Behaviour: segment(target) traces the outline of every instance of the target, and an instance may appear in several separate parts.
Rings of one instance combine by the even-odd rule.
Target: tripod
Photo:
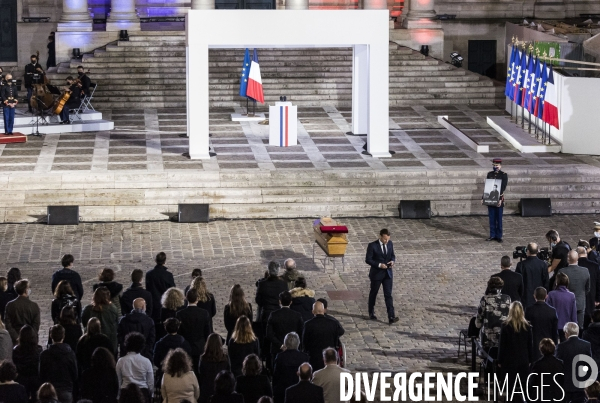
[[[35,132],[31,134],[36,136],[40,136],[43,134],[39,133],[39,128],[40,120],[42,121],[42,125],[47,125],[49,124],[44,113],[44,109],[48,108],[48,107],[44,102],[40,100],[38,96],[36,94],[36,101],[38,106],[37,111],[38,109],[38,113],[35,119],[35,122],[32,121],[32,124],[35,124]]]

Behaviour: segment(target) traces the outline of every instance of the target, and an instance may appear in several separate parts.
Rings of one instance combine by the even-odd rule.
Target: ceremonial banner
[[[248,75],[250,67],[250,57],[248,48],[246,48],[245,53],[240,81],[240,86],[239,95],[243,97],[247,97],[246,96],[248,81]]]
[[[248,86],[246,94],[248,97],[263,104],[264,104],[264,99],[262,83],[260,68],[258,60],[257,50],[254,48],[253,58],[250,69],[248,81]]]
[[[505,96],[509,97],[511,96],[511,92],[513,89],[514,78],[515,62],[516,46],[513,45],[509,64],[508,68],[507,75],[505,90]]]
[[[547,67],[546,62],[544,62],[541,71],[541,77],[540,81],[538,85],[538,93],[535,106],[534,113],[536,117],[541,118],[543,117],[544,102],[546,90],[546,84],[548,76],[547,73]]]
[[[544,102],[543,117],[542,116],[543,121],[553,126],[558,129],[559,128],[558,103],[558,96],[554,80],[553,66],[550,66],[548,74],[548,77]]]

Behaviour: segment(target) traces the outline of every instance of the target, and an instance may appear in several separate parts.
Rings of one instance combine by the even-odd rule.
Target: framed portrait
[[[497,206],[500,200],[502,180],[500,179],[486,179],[484,188],[483,199],[483,204],[490,206]]]

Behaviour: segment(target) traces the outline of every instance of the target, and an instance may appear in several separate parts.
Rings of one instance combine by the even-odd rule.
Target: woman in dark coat
[[[100,283],[98,283],[93,285],[94,292],[98,287],[105,287],[109,290],[111,303],[116,307],[119,319],[122,315],[122,312],[120,302],[120,295],[123,289],[123,285],[115,281],[114,282],[115,275],[114,271],[110,268],[106,268],[101,271],[99,278]]]
[[[98,318],[92,318],[88,321],[86,332],[80,339],[76,348],[76,356],[78,365],[78,369],[80,373],[91,367],[91,357],[96,348],[102,347],[106,348],[110,351],[113,352],[112,344],[109,338],[105,335],[101,333],[101,325]]]
[[[6,277],[0,277],[0,318],[4,323],[4,316],[5,310],[7,303],[17,298],[17,294],[12,289],[12,292],[8,290],[8,282]]]
[[[215,379],[215,393],[210,397],[209,403],[244,403],[244,399],[242,395],[234,392],[235,383],[235,379],[232,373],[224,370],[219,373]]]
[[[253,316],[252,305],[246,301],[244,292],[242,288],[239,284],[235,284],[231,289],[228,303],[224,309],[224,322],[227,332],[226,343],[228,343],[235,327],[235,325],[239,317],[243,315],[251,319]]]
[[[82,337],[83,333],[81,325],[77,322],[76,317],[75,310],[71,307],[65,306],[62,310],[60,317],[59,322],[65,330],[65,337],[63,342],[69,345],[74,352],[76,351],[77,345],[80,338]]]
[[[210,328],[212,332],[213,326],[213,318],[216,314],[216,304],[214,295],[208,291],[206,283],[202,276],[198,276],[192,280],[191,288],[196,289],[199,298],[197,302],[197,306],[201,308],[206,310],[209,314],[210,320]]]
[[[14,381],[16,380],[17,374],[15,365],[10,360],[4,360],[0,362],[0,402],[7,403],[28,403],[28,396],[25,387]]]
[[[54,294],[54,298],[51,305],[51,313],[54,324],[58,324],[62,309],[65,307],[69,307],[73,308],[76,315],[76,322],[81,324],[81,318],[82,310],[81,303],[75,295],[73,290],[68,280],[61,280],[57,285]]]
[[[176,313],[185,306],[185,298],[182,291],[174,286],[165,291],[161,299],[160,318],[160,325],[156,329],[156,340],[159,340],[166,335],[166,332],[164,326],[165,321],[170,318],[176,318]]]
[[[539,344],[539,350],[543,357],[533,363],[530,370],[531,375],[527,383],[530,390],[530,396],[533,400],[535,396],[540,396],[543,390],[544,401],[562,402],[564,396],[562,387],[564,379],[564,372],[563,361],[555,357],[555,345],[553,340],[549,338],[543,338]],[[541,402],[541,397],[537,400]],[[547,379],[551,379],[550,383]]]
[[[81,398],[90,400],[94,403],[116,403],[119,389],[114,357],[108,349],[100,347],[93,352],[91,360],[91,367],[83,371],[81,379]]]
[[[521,303],[517,301],[511,303],[507,319],[504,322],[501,327],[497,362],[500,373],[508,378],[509,391],[516,383],[518,377],[521,381],[521,384],[525,384],[529,373],[529,366],[533,358],[533,336],[531,327],[524,317],[524,311]],[[516,394],[511,398],[509,395],[507,401],[518,401],[520,395]]]
[[[102,333],[108,337],[112,344],[112,350],[115,354],[117,350],[117,335],[118,315],[117,308],[111,303],[109,290],[105,287],[100,287],[95,290],[92,303],[84,308],[82,315],[82,319],[83,323],[87,323],[90,318],[94,317],[100,319]]]
[[[270,381],[266,375],[261,375],[262,366],[259,358],[257,355],[251,354],[246,357],[243,363],[242,376],[237,377],[235,391],[243,395],[244,397],[244,403],[257,403],[262,396],[266,396],[273,397],[273,392]]]
[[[230,371],[230,366],[228,357],[224,350],[221,336],[213,332],[208,338],[203,353],[200,358],[198,372],[198,377],[200,389],[200,394],[199,403],[208,403],[210,396],[214,394],[215,379],[218,374],[224,370]]]
[[[291,289],[290,292],[292,296],[292,302],[290,309],[294,310],[302,315],[303,323],[313,318],[314,316],[312,312],[313,306],[315,302],[315,292],[307,288],[307,283],[305,277],[300,277],[295,282],[295,288]]]
[[[16,382],[24,386],[29,397],[32,401],[36,399],[36,394],[40,385],[39,372],[40,355],[42,351],[42,347],[38,345],[38,336],[34,329],[29,325],[25,325],[20,329],[18,343],[13,350],[13,361],[16,366],[18,376]]]
[[[234,376],[241,376],[244,359],[251,354],[259,355],[259,344],[258,340],[254,334],[250,320],[245,316],[241,316],[238,320],[231,338],[228,344],[228,352],[231,370]]]

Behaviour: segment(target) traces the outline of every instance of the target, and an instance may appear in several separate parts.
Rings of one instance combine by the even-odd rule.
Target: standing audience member
[[[120,295],[123,289],[123,285],[119,283],[114,280],[115,276],[115,271],[109,268],[104,268],[99,275],[99,283],[93,285],[93,291],[100,287],[106,287],[110,293],[110,299],[112,304],[117,308],[118,316],[120,317],[127,312],[122,313],[120,301]]]
[[[305,322],[313,318],[312,308],[315,301],[315,292],[307,288],[307,283],[305,277],[299,277],[295,282],[295,288],[291,289],[290,291],[292,298],[292,303],[290,307],[292,310],[297,312],[301,314],[303,322]]]
[[[569,244],[561,239],[557,231],[552,229],[546,233],[546,238],[551,245],[552,253],[551,252],[552,260],[548,269],[549,273],[555,273],[549,282],[549,289],[554,289],[554,281],[558,280],[557,276],[561,269],[569,265],[568,264],[567,255],[571,248]]]
[[[565,402],[576,401],[574,400],[585,398],[585,394],[583,390],[574,385],[574,381],[571,375],[575,357],[581,354],[592,356],[590,343],[586,341],[582,340],[578,337],[579,329],[577,323],[569,322],[564,326],[563,330],[567,340],[558,344],[555,357],[563,361],[563,367],[564,379],[563,388],[565,392]]]
[[[508,256],[503,256],[501,259],[501,271],[495,274],[491,277],[497,276],[503,280],[504,284],[502,288],[502,294],[508,295],[513,303],[515,301],[520,301],[524,291],[523,280],[521,274],[511,271],[511,258]]]
[[[591,385],[589,386],[585,389],[587,399],[587,403],[598,403],[600,398],[600,382],[596,381]]]
[[[252,305],[246,301],[243,289],[239,284],[235,284],[231,289],[228,304],[225,305],[224,310],[224,324],[227,331],[226,343],[228,343],[237,321],[239,317],[243,315],[249,318],[253,318]]]
[[[269,317],[271,313],[279,308],[279,294],[284,291],[288,290],[287,284],[279,276],[279,272],[280,266],[278,262],[271,261],[268,265],[268,276],[258,281],[255,301],[258,305],[257,320],[259,323],[258,333],[257,335],[260,341],[262,350],[263,350],[267,359],[268,366],[271,367],[269,351],[270,347],[266,341],[266,328]],[[240,374],[233,372],[238,376]]]
[[[78,376],[77,362],[75,354],[68,345],[63,343],[65,334],[64,329],[61,325],[54,325],[51,329],[52,344],[44,351],[40,354],[40,382],[50,382],[55,388],[58,396],[58,400],[62,403],[73,403],[74,388],[76,384]]]
[[[522,276],[523,284],[523,293],[521,301],[526,311],[528,307],[535,303],[535,299],[533,297],[534,292],[538,287],[542,287],[548,289],[549,278],[548,273],[548,266],[546,262],[537,257],[539,250],[538,244],[532,242],[527,245],[526,252],[527,256],[525,260],[518,262],[515,271]]]
[[[119,399],[118,403],[147,403],[147,398],[144,394],[142,390],[138,385],[133,383],[129,383],[126,387],[120,390]]]
[[[336,348],[339,343],[339,337],[343,335],[344,331],[337,321],[325,317],[323,304],[320,302],[315,302],[313,309],[314,317],[305,323],[302,338],[303,350],[310,356],[311,372],[313,368],[317,370],[324,368],[322,356],[322,351],[329,347]]]
[[[341,402],[340,393],[340,383],[341,373],[349,373],[350,371],[340,367],[338,364],[339,359],[337,351],[332,348],[328,348],[323,351],[323,359],[325,366],[324,368],[314,373],[313,379],[312,383],[323,388],[325,403],[337,403]]]
[[[75,310],[77,323],[81,322],[82,307],[80,302],[73,290],[70,283],[66,280],[62,280],[58,283],[54,293],[54,298],[51,305],[51,314],[54,324],[58,324],[61,312],[64,307],[70,307]]]
[[[197,401],[200,395],[199,385],[191,366],[191,360],[188,354],[183,350],[178,348],[169,352],[163,364],[163,376],[161,384],[161,394],[163,399],[163,403],[178,403],[182,400],[186,399],[193,402]]]
[[[339,324],[342,329],[343,332],[345,332],[339,321],[334,317],[330,315],[327,313],[328,305],[328,301],[324,298],[320,298],[316,300],[322,303],[324,308],[324,316],[327,318],[334,320]]]
[[[273,381],[274,399],[275,403],[284,403],[285,395],[285,389],[297,383],[297,371],[301,364],[309,360],[309,356],[298,350],[300,343],[300,338],[294,331],[285,336],[284,343],[284,349],[276,356],[274,364]]]
[[[84,292],[80,274],[73,270],[74,257],[70,254],[65,254],[61,261],[62,269],[58,270],[52,275],[52,279],[51,283],[52,293],[54,293],[58,284],[61,280],[65,280],[69,282],[74,293],[80,302],[84,294]]]
[[[285,403],[304,403],[308,402],[315,403],[324,403],[324,395],[323,388],[311,383],[312,377],[312,369],[310,363],[304,363],[299,367],[298,372],[299,382],[295,385],[288,388],[285,393]]]
[[[77,345],[76,354],[78,365],[80,373],[91,366],[91,358],[95,350],[102,347],[108,349],[114,355],[115,354],[110,339],[105,335],[101,333],[101,324],[99,318],[91,318],[87,323],[86,332],[80,339]]]
[[[12,361],[13,351],[13,344],[12,339],[9,333],[5,328],[4,324],[0,319],[0,361],[5,360]]]
[[[21,329],[19,334],[18,343],[13,350],[13,362],[15,363],[18,375],[16,381],[25,387],[30,400],[34,401],[38,389],[40,385],[39,372],[40,355],[42,351],[42,347],[38,343],[38,336],[34,329],[29,325],[25,325]]]
[[[591,323],[586,330],[583,331],[582,339],[589,342],[591,346],[592,354],[593,359],[596,361],[597,365],[600,364],[600,310],[595,310],[592,315]]]
[[[203,276],[199,276],[194,278],[191,284],[191,288],[195,289],[198,293],[198,297],[197,306],[207,311],[209,315],[210,321],[210,328],[212,332],[213,326],[213,318],[216,314],[216,304],[214,295],[207,290],[207,286]]]
[[[66,306],[62,308],[59,320],[59,324],[65,329],[65,336],[64,343],[69,345],[74,352],[76,351],[77,345],[80,338],[82,337],[83,333],[81,325],[77,322],[76,317],[75,311],[72,307]]]
[[[538,346],[541,340],[545,338],[550,338],[556,345],[558,342],[558,317],[555,309],[545,302],[547,295],[546,289],[542,287],[538,287],[535,291],[534,296],[536,303],[527,308],[525,312],[525,319],[528,321],[532,328],[533,340],[533,347]],[[534,361],[541,357],[539,350],[534,347],[533,358]]]
[[[200,358],[200,361],[198,371],[198,377],[200,384],[200,394],[199,403],[207,403],[214,392],[215,377],[222,371],[229,371],[230,369],[229,360],[227,354],[224,350],[221,336],[213,332],[208,338],[205,347],[204,352]]]
[[[254,354],[249,354],[244,360],[242,370],[242,376],[237,377],[236,382],[235,391],[244,396],[244,403],[257,403],[262,396],[267,396],[272,397],[273,393],[270,381],[266,375],[261,375],[262,365],[259,357]]]
[[[295,285],[295,281],[301,276],[296,266],[296,262],[293,259],[289,258],[284,261],[284,272],[281,277],[287,284],[290,291]]]
[[[0,277],[0,318],[3,322],[5,320],[4,316],[7,303],[11,301],[17,297],[16,293],[14,291],[13,287],[12,292],[8,291],[8,282],[6,277]]]
[[[491,277],[488,282],[485,296],[481,298],[476,318],[476,327],[481,329],[480,335],[481,343],[488,352],[491,348],[498,347],[501,325],[507,317],[511,301],[508,295],[501,293],[504,283],[502,279],[498,277]]]
[[[569,265],[560,271],[569,277],[569,282],[568,289],[575,294],[577,310],[577,322],[580,328],[583,328],[586,303],[586,294],[590,292],[590,276],[588,271],[586,268],[578,266],[579,255],[576,250],[571,250],[568,254],[568,261]]]
[[[272,312],[268,320],[266,336],[271,345],[270,353],[271,353],[272,362],[274,362],[276,355],[281,352],[284,346],[283,340],[288,333],[295,332],[298,334],[302,334],[304,322],[300,313],[289,309],[292,302],[292,294],[288,291],[283,291],[279,296],[281,308]]]
[[[198,268],[194,269],[193,269],[191,273],[191,278],[192,282],[195,278],[199,277],[202,277],[202,270]],[[190,284],[185,287],[184,291],[184,295],[187,295],[187,290],[188,292],[191,287],[191,281]]]
[[[136,331],[127,335],[125,342],[125,348],[128,354],[119,359],[116,365],[116,369],[119,387],[122,395],[124,390],[131,384],[135,384],[140,390],[144,398],[146,403],[151,403],[154,387],[154,376],[152,364],[148,359],[140,354],[144,348],[146,343],[144,336]]]
[[[161,299],[164,293],[170,288],[175,287],[174,279],[172,273],[167,270],[169,269],[163,265],[166,263],[167,258],[165,252],[159,252],[155,259],[156,265],[153,269],[149,270],[146,275],[146,290],[150,292],[152,296],[152,303],[153,309],[151,316],[157,325],[157,331],[161,318]]]
[[[274,402],[272,398],[268,396],[262,396],[258,401],[258,403],[272,403]]]
[[[14,344],[16,344],[20,329],[25,325],[30,325],[38,334],[40,325],[40,310],[38,305],[29,299],[31,290],[29,281],[26,279],[21,279],[15,285],[15,290],[19,296],[7,304],[5,314],[5,324]]]
[[[146,305],[144,300],[140,298],[133,301],[133,305],[134,309],[121,318],[118,325],[117,333],[119,345],[121,349],[120,356],[124,356],[125,354],[124,342],[127,335],[132,332],[138,332],[145,336],[146,341],[146,345],[141,354],[152,361],[153,350],[155,342],[155,328],[153,320],[146,314]]]
[[[243,362],[246,356],[253,354],[259,355],[259,343],[252,329],[252,326],[249,319],[242,315],[238,320],[231,338],[228,345],[228,352],[230,363],[231,371],[236,377],[242,375]]]
[[[119,391],[119,386],[116,371],[116,366],[113,354],[106,348],[100,347],[93,352],[91,360],[91,367],[83,371],[81,379],[81,398],[90,400],[94,403],[116,403]]]
[[[235,379],[232,373],[228,371],[222,371],[215,377],[215,393],[211,397],[209,401],[211,403],[244,403],[244,399],[242,395],[234,392],[235,384]]]
[[[191,288],[188,292],[186,296],[189,305],[177,312],[177,319],[181,322],[179,332],[186,340],[190,344],[192,351],[191,356],[194,370],[197,371],[200,356],[204,350],[204,346],[207,339],[211,332],[209,312],[197,306],[198,297],[198,293],[195,288]]]
[[[541,396],[542,392],[544,396],[544,400],[548,401],[561,402],[563,397],[562,385],[564,384],[563,361],[555,357],[555,344],[551,338],[545,338],[540,341],[539,346],[539,350],[542,357],[533,363],[530,371],[531,375],[531,379],[528,383],[531,392],[530,396]],[[547,379],[552,379],[554,382],[548,382]]]
[[[140,269],[134,269],[131,274],[131,285],[123,293],[121,297],[121,307],[123,315],[133,311],[133,301],[138,298],[142,298],[146,303],[146,311],[149,316],[151,316],[153,311],[153,307],[152,294],[143,288],[142,282],[144,278],[144,272]]]
[[[164,326],[165,321],[169,318],[175,318],[178,310],[182,309],[185,304],[185,299],[184,295],[180,289],[173,287],[167,290],[163,295],[161,301],[161,305],[159,306],[160,312],[159,317],[161,326],[156,326],[156,337],[159,338],[163,337],[165,335]]]
[[[117,337],[117,331],[118,317],[117,308],[111,303],[109,290],[105,287],[99,287],[94,292],[92,303],[84,308],[82,314],[82,322],[87,324],[91,317],[99,318],[101,325],[102,333],[106,335],[110,340],[112,344],[112,351],[116,353],[118,344]]]
[[[533,359],[533,346],[532,342],[533,338],[530,324],[525,319],[522,305],[519,301],[511,302],[509,313],[507,318],[502,325],[500,334],[497,364],[500,369],[508,379],[508,385],[516,385],[517,380],[527,379],[529,372],[529,366]],[[507,401],[517,401],[514,394],[508,397]],[[522,397],[526,396],[527,390],[521,390]]]
[[[546,301],[550,307],[555,308],[558,319],[558,330],[560,341],[562,342],[566,340],[563,330],[566,323],[571,322],[577,322],[577,310],[575,294],[568,290],[569,278],[565,273],[558,273],[556,281],[556,289],[549,292]]]
[[[161,367],[162,369],[163,362],[169,351],[174,349],[181,348],[189,354],[191,354],[191,347],[187,341],[182,336],[178,334],[178,331],[180,324],[179,320],[175,318],[170,318],[165,321],[164,326],[167,334],[155,343],[153,353],[153,360],[154,364],[159,370],[157,373],[157,378]]]
[[[29,399],[25,387],[14,381],[17,377],[17,373],[15,365],[9,360],[2,360],[0,363],[0,402],[7,403],[28,403]]]
[[[55,389],[51,383],[46,382],[40,386],[39,390],[37,390],[37,403],[61,403],[58,400],[57,394]]]
[[[589,259],[587,251],[584,247],[579,246],[576,250],[579,257],[577,263],[578,266],[587,268],[590,276],[590,290],[586,295],[586,300],[584,320],[584,329],[586,329],[590,323],[593,312],[600,303],[600,265],[596,262]]]
[[[18,295],[14,287],[17,282],[22,279],[22,275],[20,269],[16,267],[11,267],[7,272],[7,277],[6,275],[8,285],[7,288],[7,292],[10,293],[14,294],[15,299]]]

